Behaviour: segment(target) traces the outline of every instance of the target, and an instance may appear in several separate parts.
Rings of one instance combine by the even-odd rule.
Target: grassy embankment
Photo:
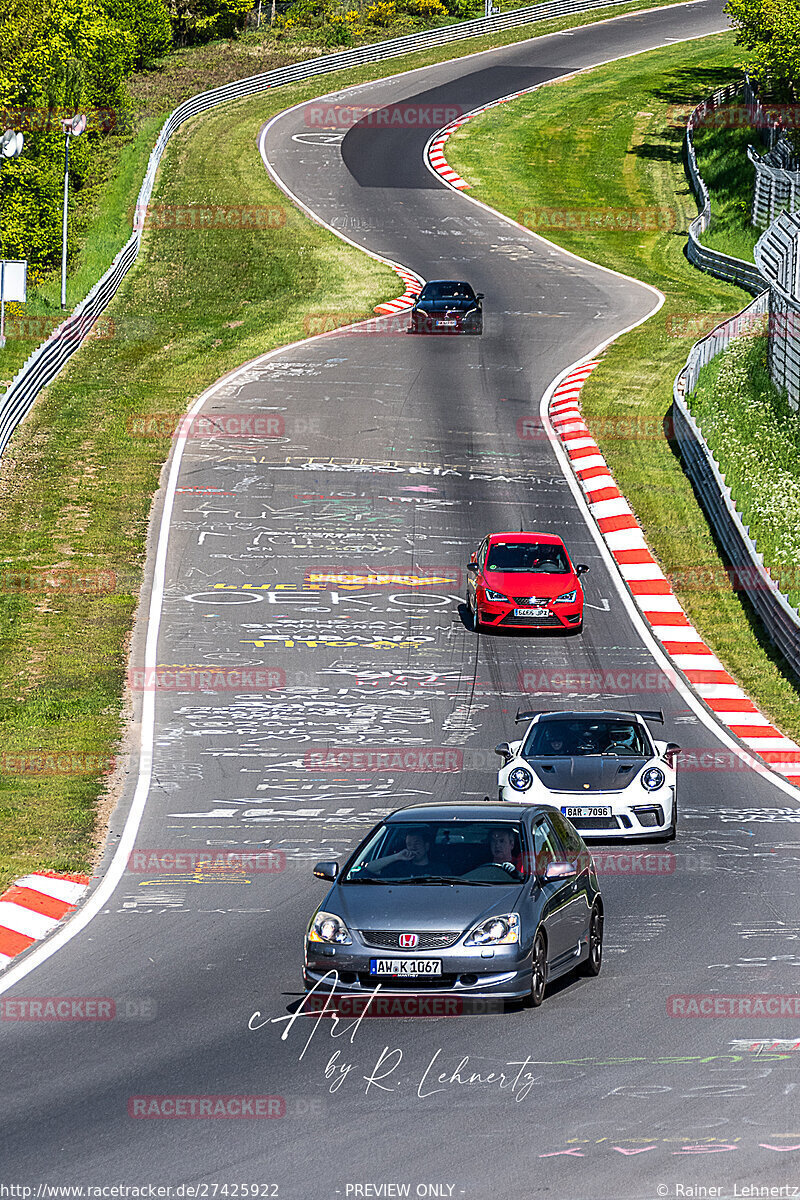
[[[675,46],[597,69],[495,109],[467,124],[449,143],[448,160],[474,186],[473,194],[513,218],[535,212],[538,232],[577,254],[652,284],[663,292],[667,302],[654,317],[613,344],[582,392],[582,409],[622,490],[631,503],[652,548],[691,619],[741,685],[789,735],[800,737],[800,707],[797,687],[740,593],[732,588],[706,520],[663,428],[672,402],[672,383],[693,342],[726,314],[741,309],[749,298],[744,292],[693,269],[684,256],[685,230],[697,210],[682,167],[683,124],[675,117],[736,75],[737,54],[730,34]],[[607,213],[609,225],[599,222],[566,228],[563,213]],[[640,214],[639,228],[620,229],[613,212]],[[621,430],[636,429],[637,436],[619,436]]]

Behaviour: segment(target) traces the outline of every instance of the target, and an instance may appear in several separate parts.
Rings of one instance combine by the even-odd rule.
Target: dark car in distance
[[[318,862],[313,874],[333,884],[309,923],[305,939],[304,981],[306,988],[367,997],[380,984],[383,995],[435,993],[528,1002],[533,1007],[542,1003],[548,982],[575,969],[587,975],[598,975],[602,960],[604,908],[592,857],[571,822],[552,806],[488,801],[414,805],[394,812],[372,830],[341,868],[336,861]]]
[[[436,280],[426,283],[412,307],[409,333],[458,333],[483,334],[482,293],[476,294],[469,282]]]

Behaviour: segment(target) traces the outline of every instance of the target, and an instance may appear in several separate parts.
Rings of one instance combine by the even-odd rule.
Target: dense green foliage
[[[773,84],[783,99],[800,99],[800,0],[728,0],[726,10],[737,27],[737,42],[747,48],[749,54],[746,65],[751,74],[761,82]]]
[[[87,129],[81,137],[70,138],[69,161],[71,215],[68,251],[71,259],[83,236],[94,193],[103,183],[107,156],[98,153],[102,141],[130,134],[132,113],[126,82],[134,71],[152,66],[174,43],[185,44],[234,33],[252,6],[252,0],[168,0],[124,0],[0,0],[0,131],[10,127],[26,137],[22,157],[0,164],[0,246],[5,257],[28,259],[30,284],[35,286],[60,263],[64,143],[61,119],[79,112],[88,114]]]

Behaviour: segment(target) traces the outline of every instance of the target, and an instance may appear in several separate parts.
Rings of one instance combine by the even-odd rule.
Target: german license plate
[[[562,807],[562,813],[568,817],[591,818],[610,817],[612,813],[611,807],[601,806],[581,806],[579,807]]]
[[[437,325],[442,326],[454,327],[457,323],[456,320],[437,320]]]
[[[549,615],[549,611],[547,608],[537,607],[528,607],[524,608],[514,608],[514,617],[523,617],[527,616],[539,618],[545,617]]]
[[[404,977],[413,977],[437,975],[442,975],[442,960],[416,959],[370,959],[370,975],[386,975]]]

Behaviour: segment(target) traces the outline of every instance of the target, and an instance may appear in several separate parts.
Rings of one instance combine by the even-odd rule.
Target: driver
[[[622,750],[624,752],[630,754],[634,751],[636,739],[636,730],[632,724],[626,724],[612,727],[609,732],[609,739],[606,752]]]
[[[512,829],[496,828],[491,831],[489,839],[489,852],[491,865],[499,866],[511,873],[522,872],[522,857],[520,852],[516,835]]]

